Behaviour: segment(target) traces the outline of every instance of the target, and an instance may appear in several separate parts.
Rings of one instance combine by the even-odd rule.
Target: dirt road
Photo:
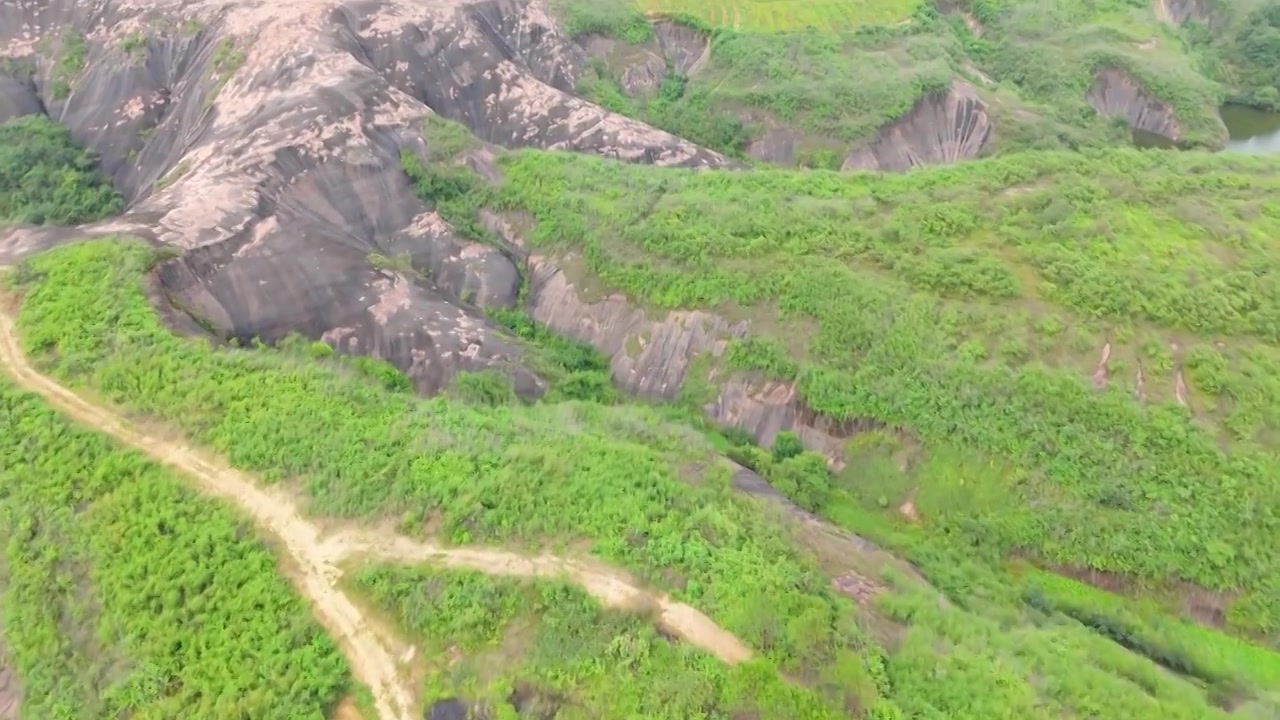
[[[252,477],[197,449],[146,434],[114,411],[90,402],[33,369],[24,356],[11,317],[0,310],[0,365],[22,387],[41,396],[53,407],[75,421],[105,433],[190,477],[203,492],[232,502],[286,549],[289,562],[298,572],[289,573],[298,590],[311,600],[316,617],[340,644],[356,678],[372,689],[380,720],[416,720],[414,697],[398,668],[398,648],[408,645],[366,620],[363,612],[338,586],[343,561],[357,557],[379,562],[428,563],[507,576],[569,577],[608,607],[654,607],[665,630],[731,664],[751,658],[751,651],[698,610],[635,586],[624,574],[593,563],[544,554],[530,557],[491,548],[444,548],[391,533],[350,526],[320,526],[301,515],[294,500],[282,492],[258,486]]]

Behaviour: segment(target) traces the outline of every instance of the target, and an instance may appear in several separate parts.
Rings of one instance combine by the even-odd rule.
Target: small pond
[[[1261,110],[1243,105],[1225,105],[1220,110],[1220,115],[1229,133],[1229,140],[1222,151],[1256,155],[1280,154],[1280,113]],[[1164,136],[1136,128],[1131,132],[1134,146],[1145,149],[1175,149],[1176,143]]]
[[[1236,152],[1250,154],[1271,154],[1280,153],[1280,113],[1264,111],[1242,105],[1225,105],[1220,112],[1221,117],[1228,130],[1230,138],[1224,150],[1228,152]]]

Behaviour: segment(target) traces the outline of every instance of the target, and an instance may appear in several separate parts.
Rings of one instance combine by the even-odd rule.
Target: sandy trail
[[[530,557],[492,548],[445,548],[384,531],[348,526],[322,528],[299,513],[296,502],[281,491],[257,486],[252,477],[197,449],[146,434],[116,412],[90,402],[33,369],[23,354],[11,316],[0,310],[0,366],[24,388],[43,397],[53,407],[78,422],[102,432],[191,477],[204,493],[231,501],[285,547],[289,561],[298,571],[289,574],[298,590],[311,600],[314,614],[342,648],[356,678],[371,688],[380,720],[417,720],[412,692],[401,675],[394,646],[408,646],[367,620],[361,609],[337,586],[343,561],[359,557],[378,562],[423,563],[476,570],[495,575],[529,577],[569,577],[608,607],[655,608],[659,613],[659,623],[666,631],[730,664],[750,659],[752,651],[696,609],[645,590],[630,582],[624,574],[597,564],[545,554]]]

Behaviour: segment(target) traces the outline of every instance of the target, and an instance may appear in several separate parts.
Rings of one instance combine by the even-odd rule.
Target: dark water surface
[[[1135,147],[1143,149],[1171,149],[1176,147],[1174,141],[1162,135],[1144,130],[1134,128],[1132,131],[1132,140]]]
[[[1220,110],[1220,115],[1229,133],[1229,140],[1222,151],[1256,155],[1280,154],[1280,113],[1261,110],[1243,105],[1225,105]],[[1169,149],[1177,147],[1168,137],[1135,128],[1132,132],[1132,140],[1135,147],[1146,149]]]
[[[1251,154],[1271,154],[1280,153],[1280,113],[1265,111],[1239,105],[1227,105],[1221,108],[1220,115],[1228,130],[1230,138],[1224,151]]]

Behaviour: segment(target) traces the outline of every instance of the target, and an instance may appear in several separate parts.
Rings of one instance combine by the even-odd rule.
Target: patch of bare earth
[[[335,709],[330,720],[366,720],[361,713],[352,697],[347,697],[342,700]]]
[[[1111,357],[1112,347],[1109,341],[1104,344],[1091,379],[1093,387],[1098,390],[1106,389],[1108,383],[1109,375],[1108,363]]]
[[[18,720],[21,696],[21,692],[15,670],[7,659],[4,647],[0,644],[0,720]]]

